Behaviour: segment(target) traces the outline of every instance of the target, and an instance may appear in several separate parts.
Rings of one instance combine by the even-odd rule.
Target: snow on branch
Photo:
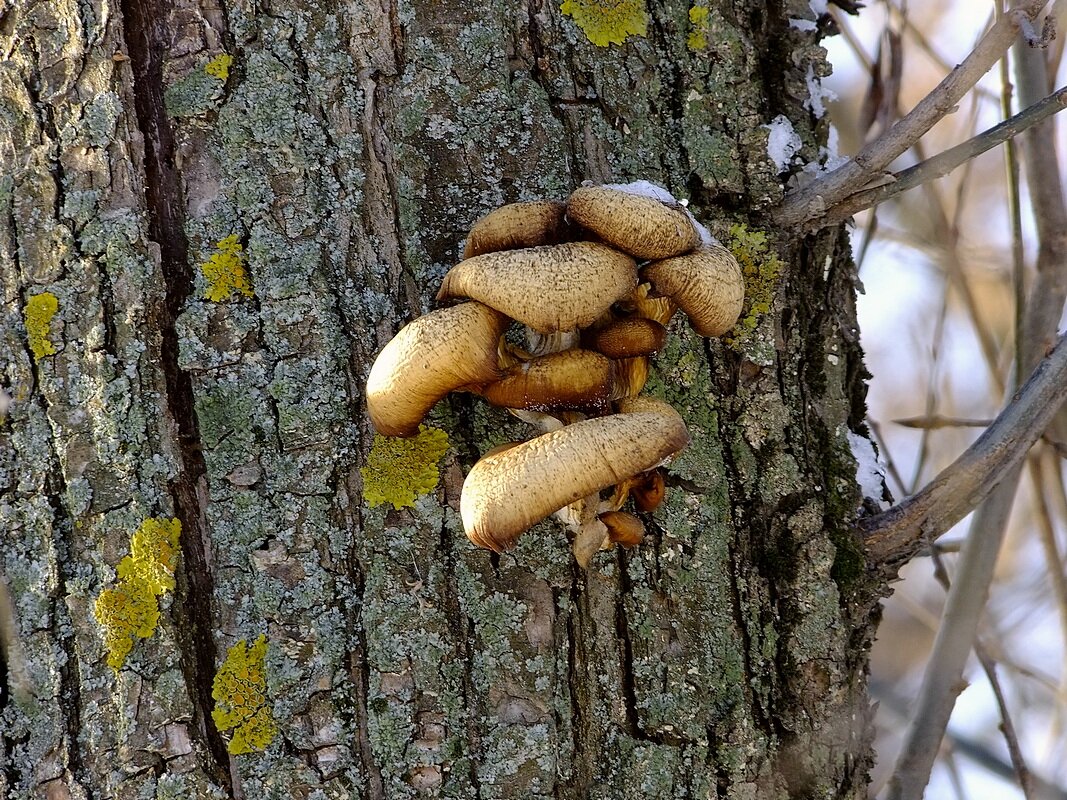
[[[1049,0],[1021,0],[1011,11],[1001,16],[977,44],[970,54],[906,115],[880,136],[869,143],[849,161],[827,175],[804,186],[788,195],[775,214],[776,222],[784,227],[799,228],[824,227],[824,213],[857,190],[883,177],[883,172],[890,163],[913,145],[942,118],[955,110],[960,100],[1004,54],[1021,30],[1027,30]]]

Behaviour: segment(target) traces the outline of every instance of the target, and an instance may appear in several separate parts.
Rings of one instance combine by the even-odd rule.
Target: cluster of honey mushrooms
[[[378,356],[370,372],[366,391],[369,416],[382,436],[413,436],[434,404],[451,391],[472,391],[538,428],[541,434],[527,441],[502,445],[487,452],[468,473],[461,492],[461,516],[466,534],[474,544],[498,552],[509,550],[529,527],[553,513],[574,532],[573,555],[584,568],[598,549],[640,543],[645,530],[639,517],[620,510],[630,495],[639,511],[651,511],[664,499],[664,482],[659,467],[690,443],[683,418],[664,400],[640,395],[649,372],[649,356],[664,347],[669,319],[680,307],[696,332],[705,337],[721,336],[735,326],[745,294],[739,263],[667,191],[643,182],[624,186],[582,186],[565,201],[523,202],[502,206],[476,222],[467,238],[464,259],[447,273],[436,299],[442,303],[463,300],[421,316],[400,330]],[[526,327],[524,346],[515,344],[514,322]],[[607,501],[599,493],[614,486]]]

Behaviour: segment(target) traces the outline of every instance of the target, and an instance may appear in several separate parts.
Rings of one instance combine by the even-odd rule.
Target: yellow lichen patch
[[[233,62],[233,57],[228,54],[224,53],[217,56],[205,65],[204,71],[208,74],[224,81],[228,78],[229,73],[229,69]]]
[[[689,18],[691,26],[691,30],[687,39],[687,47],[692,51],[696,52],[704,49],[708,46],[707,33],[707,19],[709,15],[709,9],[701,6],[693,6],[689,11]]]
[[[245,259],[242,246],[235,233],[216,243],[217,251],[200,267],[208,285],[204,295],[206,299],[217,302],[227,300],[237,292],[251,298],[253,291],[244,263]]]
[[[759,231],[753,231],[743,224],[735,224],[730,227],[727,246],[741,267],[745,285],[745,297],[740,319],[726,338],[726,343],[738,351],[755,330],[760,318],[771,310],[775,289],[784,264],[768,246],[766,233]]]
[[[135,574],[122,580],[114,587],[101,592],[94,606],[94,615],[104,630],[104,644],[107,651],[107,663],[116,673],[120,670],[133,646],[135,637],[148,638],[154,633],[159,617],[157,597],[147,583]]]
[[[264,664],[267,646],[266,637],[261,635],[252,646],[247,646],[246,640],[241,640],[227,651],[227,655],[214,678],[212,696],[215,701],[215,708],[212,712],[213,720],[220,731],[233,731],[228,747],[230,754],[241,754],[264,749],[273,739],[277,732],[277,727],[267,703]]]
[[[44,292],[29,298],[24,308],[24,318],[30,346],[34,359],[38,360],[44,356],[55,354],[56,350],[49,338],[51,321],[58,310],[58,298],[50,292]]]
[[[389,501],[396,508],[414,506],[416,496],[430,492],[437,486],[439,477],[437,463],[448,449],[448,436],[444,431],[421,425],[418,434],[409,438],[375,436],[366,466],[360,469],[363,480],[363,495],[369,506],[374,507]]]
[[[94,615],[104,630],[104,644],[108,654],[107,663],[116,673],[120,670],[133,645],[135,637],[149,638],[159,622],[158,597],[174,589],[174,572],[177,560],[181,525],[179,519],[147,518],[131,538],[131,554],[122,558],[117,567],[118,581],[114,587],[102,591],[94,606]]]
[[[177,560],[181,525],[178,519],[147,518],[131,539],[131,555],[123,559],[117,568],[120,580],[124,577],[124,570],[127,574],[134,572],[147,582],[155,594],[159,595],[174,589],[174,572]]]
[[[591,42],[597,46],[604,47],[611,43],[622,44],[628,35],[645,36],[647,32],[647,15],[645,0],[564,0],[560,7],[561,12],[572,17]]]

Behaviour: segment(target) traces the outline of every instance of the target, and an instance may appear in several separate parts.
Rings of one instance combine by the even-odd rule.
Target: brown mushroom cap
[[[615,320],[598,329],[589,331],[583,338],[588,347],[613,359],[631,358],[637,356],[644,356],[657,352],[664,346],[667,336],[666,328],[655,320],[634,316]]]
[[[521,202],[501,206],[475,222],[466,240],[464,259],[491,252],[545,245],[557,244],[570,238],[565,220],[566,204],[560,201],[545,200],[543,201]]]
[[[575,242],[484,254],[461,262],[447,273],[437,296],[438,301],[461,297],[470,297],[492,307],[542,333],[587,327],[615,302],[631,293],[637,284],[636,262],[631,258],[606,245],[589,242]]]
[[[683,420],[667,403],[650,398],[635,398],[619,402],[625,412],[577,422],[479,460],[465,479],[461,495],[461,515],[467,535],[476,545],[500,552],[511,548],[523,531],[555,511],[650,468],[685,447],[690,439]]]
[[[504,315],[480,303],[468,302],[448,308],[433,311],[413,321],[400,330],[378,355],[369,374],[366,390],[368,412],[376,429],[385,436],[408,436],[417,432],[419,424],[435,403],[451,391],[466,388],[479,388],[499,377],[497,357],[498,342],[509,322]]]
[[[702,336],[713,337],[723,335],[735,325],[742,309],[744,297],[744,282],[740,267],[731,252],[720,245],[708,245],[693,253],[651,263],[642,271],[642,279],[650,281],[656,293],[669,297],[686,313],[694,330]]]
[[[673,207],[651,197],[600,186],[593,186],[576,189],[567,200],[567,217],[607,242],[639,259],[661,259],[679,255],[695,248],[700,244],[700,235],[687,214],[681,207]]]
[[[654,469],[635,478],[630,490],[636,508],[643,512],[650,512],[659,506],[665,497],[666,487],[662,472],[658,469]]]
[[[644,537],[645,529],[640,519],[630,513],[618,511],[610,511],[599,515],[600,521],[604,523],[608,531],[610,541],[625,548],[630,548],[640,544]]]
[[[604,409],[613,398],[616,378],[615,363],[605,356],[588,350],[572,349],[535,358],[510,367],[501,379],[487,386],[481,393],[492,404],[509,408],[548,411],[560,409]]]

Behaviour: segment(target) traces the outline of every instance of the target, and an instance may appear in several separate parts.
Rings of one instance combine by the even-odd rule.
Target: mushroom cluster
[[[640,395],[649,371],[649,357],[664,346],[670,317],[681,308],[695,331],[704,337],[721,336],[733,327],[742,309],[744,287],[738,262],[665,191],[644,182],[625,186],[582,186],[564,202],[542,201],[504,205],[476,222],[467,238],[464,259],[446,274],[436,300],[445,305],[404,326],[377,357],[367,381],[367,406],[373,424],[383,436],[412,436],[435,403],[453,390],[474,392],[535,426],[541,434],[525,442],[505,444],[486,453],[467,474],[461,494],[461,514],[466,534],[476,545],[500,552],[510,549],[528,527],[554,513],[575,533],[571,549],[583,568],[599,548],[640,543],[645,529],[636,515],[620,510],[631,496],[638,511],[651,511],[663,500],[664,486],[660,465],[688,445],[689,435],[681,416],[665,401]],[[524,326],[524,338],[517,344],[514,323]],[[600,492],[614,486],[608,500]]]

